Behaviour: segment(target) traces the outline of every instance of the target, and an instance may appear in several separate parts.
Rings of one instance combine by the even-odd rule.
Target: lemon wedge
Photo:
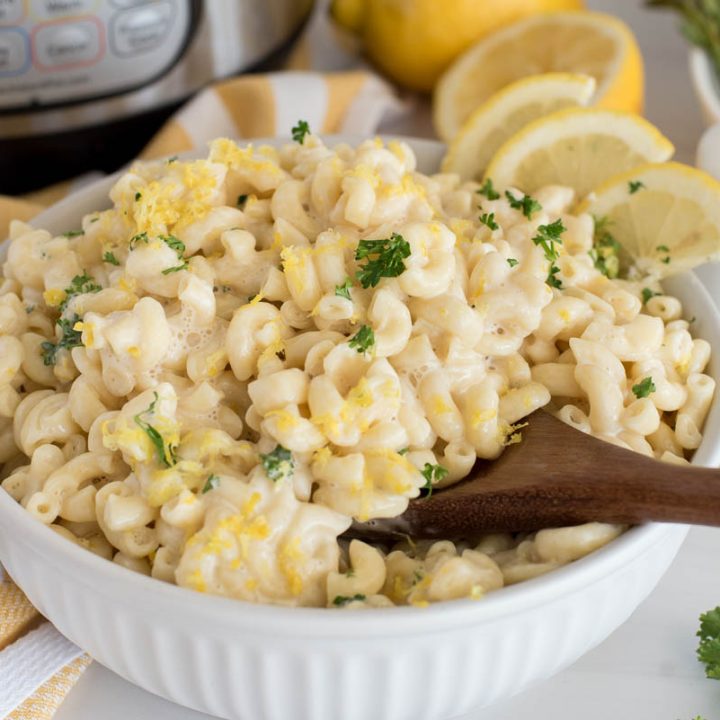
[[[564,108],[587,105],[595,92],[595,80],[587,75],[563,73],[549,73],[519,80],[500,90],[472,114],[452,142],[442,164],[442,171],[458,173],[464,180],[481,177],[488,163],[500,146],[515,133],[534,120]]]
[[[546,185],[558,184],[573,187],[579,199],[615,174],[648,162],[664,162],[672,156],[674,149],[672,144],[649,122],[634,114],[591,108],[571,108],[548,115],[529,124],[503,144],[488,165],[486,173],[499,188],[515,187],[528,194]]]
[[[582,73],[594,77],[598,84],[594,103],[605,108],[636,112],[641,112],[643,101],[643,75],[642,58],[636,41],[628,26],[613,16],[594,12],[571,11],[541,14],[521,20],[490,35],[473,46],[457,59],[440,78],[433,97],[433,118],[437,134],[447,143],[455,136],[472,113],[496,92],[511,82],[530,75],[552,72]]]
[[[643,165],[612,177],[582,202],[577,211],[591,213],[596,219],[603,218],[608,231],[622,245],[621,266],[630,275],[648,275],[658,279],[686,270],[720,257],[720,183],[705,172],[679,163]]]

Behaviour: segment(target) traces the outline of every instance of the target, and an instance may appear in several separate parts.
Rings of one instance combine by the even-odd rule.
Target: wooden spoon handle
[[[633,524],[649,521],[674,522],[720,526],[720,470],[670,465],[642,457],[628,451],[618,453],[614,447],[602,464],[597,464],[588,473],[586,482],[569,481],[560,467],[552,473],[553,477],[541,483],[522,483],[479,492],[480,481],[467,493],[439,492],[429,498],[412,502],[402,518],[406,527],[404,531],[415,537],[467,537],[490,531],[519,531],[578,524],[593,521]],[[622,463],[626,453],[632,462],[633,474]],[[537,473],[550,472],[547,468],[537,468]]]

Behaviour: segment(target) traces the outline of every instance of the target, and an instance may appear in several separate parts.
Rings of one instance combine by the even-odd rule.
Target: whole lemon
[[[583,8],[583,0],[332,0],[331,13],[341,25],[361,35],[367,56],[389,77],[408,88],[429,92],[440,75],[454,59],[472,44],[500,27],[535,13]]]

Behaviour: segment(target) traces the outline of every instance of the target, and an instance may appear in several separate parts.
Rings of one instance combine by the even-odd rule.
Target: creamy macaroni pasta
[[[353,521],[398,516],[412,499],[464,478],[478,458],[493,459],[522,437],[521,420],[546,405],[567,423],[607,441],[670,462],[681,463],[698,444],[715,383],[704,373],[711,347],[692,336],[678,299],[664,295],[657,284],[617,279],[617,245],[602,220],[569,212],[576,198],[568,187],[545,187],[531,198],[518,191],[417,172],[411,148],[401,142],[370,141],[331,148],[307,134],[279,149],[215,140],[207,159],[138,164],[118,180],[110,194],[112,208],[85,216],[81,226],[58,236],[14,222],[0,292],[0,462],[5,463],[2,486],[33,515],[61,535],[125,567],[195,590],[256,602],[327,607],[376,607],[475,597],[573,561],[615,538],[624,528],[596,523],[520,536],[492,535],[463,542],[404,542],[394,548],[338,539]]]

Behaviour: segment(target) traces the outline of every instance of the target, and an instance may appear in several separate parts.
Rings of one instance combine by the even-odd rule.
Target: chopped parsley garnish
[[[631,180],[628,183],[629,194],[635,194],[639,190],[646,187],[642,181],[635,181]]]
[[[507,262],[508,264],[511,268],[516,266],[520,263],[517,259],[513,258],[507,258]]]
[[[161,433],[152,425],[142,419],[143,415],[155,412],[155,408],[159,398],[158,393],[154,391],[154,399],[147,409],[134,416],[134,421],[147,435],[155,448],[159,461],[166,467],[171,467],[177,463],[176,450],[176,446],[166,443]]]
[[[499,229],[499,225],[495,221],[495,213],[483,213],[480,217],[480,222],[488,227],[492,231]]]
[[[335,295],[341,297],[352,300],[350,292],[350,288],[352,287],[352,279],[349,277],[347,277],[344,283],[335,287]]]
[[[294,463],[291,452],[282,446],[278,444],[273,451],[267,454],[260,454],[262,465],[269,479],[275,482],[292,476],[294,469]]]
[[[248,198],[248,194],[240,194],[237,198],[236,205],[239,209],[243,209]]]
[[[648,376],[636,384],[632,386],[632,391],[637,398],[639,399],[648,397],[650,394],[656,391],[656,387],[653,382],[652,377]]]
[[[375,343],[374,331],[369,325],[362,325],[357,332],[349,341],[349,346],[355,349],[359,353],[366,353]]]
[[[493,186],[493,182],[491,178],[487,178],[483,184],[476,192],[485,196],[489,200],[496,200],[500,198],[500,194],[495,190]]]
[[[643,288],[641,293],[642,299],[643,304],[647,304],[652,297],[659,296],[661,293],[656,292],[647,287]]]
[[[141,242],[146,244],[149,242],[149,238],[147,232],[142,232],[132,237],[129,244],[130,250],[134,250],[137,244]]]
[[[81,230],[73,230],[63,233],[64,237],[68,238],[72,238],[83,235],[85,231]]]
[[[167,163],[170,164],[177,161],[178,160],[178,156],[176,154],[175,156],[171,156],[171,157],[167,159]]]
[[[215,489],[219,486],[220,480],[219,476],[212,474],[210,474],[201,492],[204,494],[211,491]]]
[[[112,252],[108,251],[103,254],[103,261],[107,263],[111,264],[115,266],[119,266],[120,262]]]
[[[588,252],[595,266],[602,274],[611,279],[617,278],[620,270],[619,255],[621,247],[620,244],[608,230],[610,222],[607,217],[594,217],[594,227],[593,248]]]
[[[665,264],[669,264],[671,262],[671,258],[668,256],[667,256],[663,258],[662,257],[661,262]]]
[[[65,290],[65,298],[59,306],[59,312],[62,314],[71,299],[78,295],[90,293],[97,293],[103,289],[85,270],[82,275],[78,275],[73,278],[70,285]]]
[[[662,244],[657,246],[656,249],[659,252],[669,252],[669,247],[666,245]]]
[[[360,240],[355,255],[355,260],[368,260],[365,264],[360,266],[357,276],[358,282],[366,289],[377,285],[382,277],[396,277],[402,274],[406,269],[403,260],[411,255],[411,249],[409,243],[400,235],[393,232],[390,238],[374,240]]]
[[[430,497],[435,483],[439,482],[445,478],[449,473],[448,469],[441,465],[435,464],[425,463],[421,475],[425,478],[426,482],[422,489],[428,489],[428,493],[426,497]]]
[[[306,120],[299,120],[296,126],[293,127],[291,131],[292,135],[292,139],[296,142],[302,145],[304,142],[305,136],[311,132],[309,125]]]
[[[333,601],[334,606],[342,607],[354,601],[362,601],[366,600],[366,595],[357,592],[354,596],[336,596]]]
[[[525,195],[521,198],[517,198],[509,191],[505,191],[505,196],[513,209],[521,210],[524,216],[528,219],[532,219],[532,214],[539,211],[542,209],[542,205],[529,195]]]
[[[142,193],[140,192],[136,192],[134,197],[135,201],[139,201],[142,197]]]
[[[160,272],[164,275],[166,275],[187,269],[188,266],[188,262],[183,262],[181,265],[175,266],[163,270]]]
[[[556,243],[562,244],[561,235],[566,229],[563,224],[561,219],[557,219],[553,223],[538,226],[536,236],[532,238],[533,243],[543,249],[545,257],[550,263],[549,271],[546,280],[547,284],[558,289],[562,287],[561,281],[556,276],[560,269],[555,263],[559,256],[556,246]]]
[[[700,627],[696,634],[700,639],[697,651],[698,660],[705,665],[705,670],[707,678],[720,680],[720,606],[705,613],[700,616]]]
[[[409,447],[405,447],[397,451],[399,455],[406,455],[409,451]]]
[[[58,351],[62,349],[68,350],[82,345],[81,332],[74,329],[75,324],[80,321],[80,317],[76,314],[69,318],[58,318],[57,325],[62,329],[62,338],[56,343],[45,341],[41,343],[41,353],[44,365],[48,366],[56,364]]]

